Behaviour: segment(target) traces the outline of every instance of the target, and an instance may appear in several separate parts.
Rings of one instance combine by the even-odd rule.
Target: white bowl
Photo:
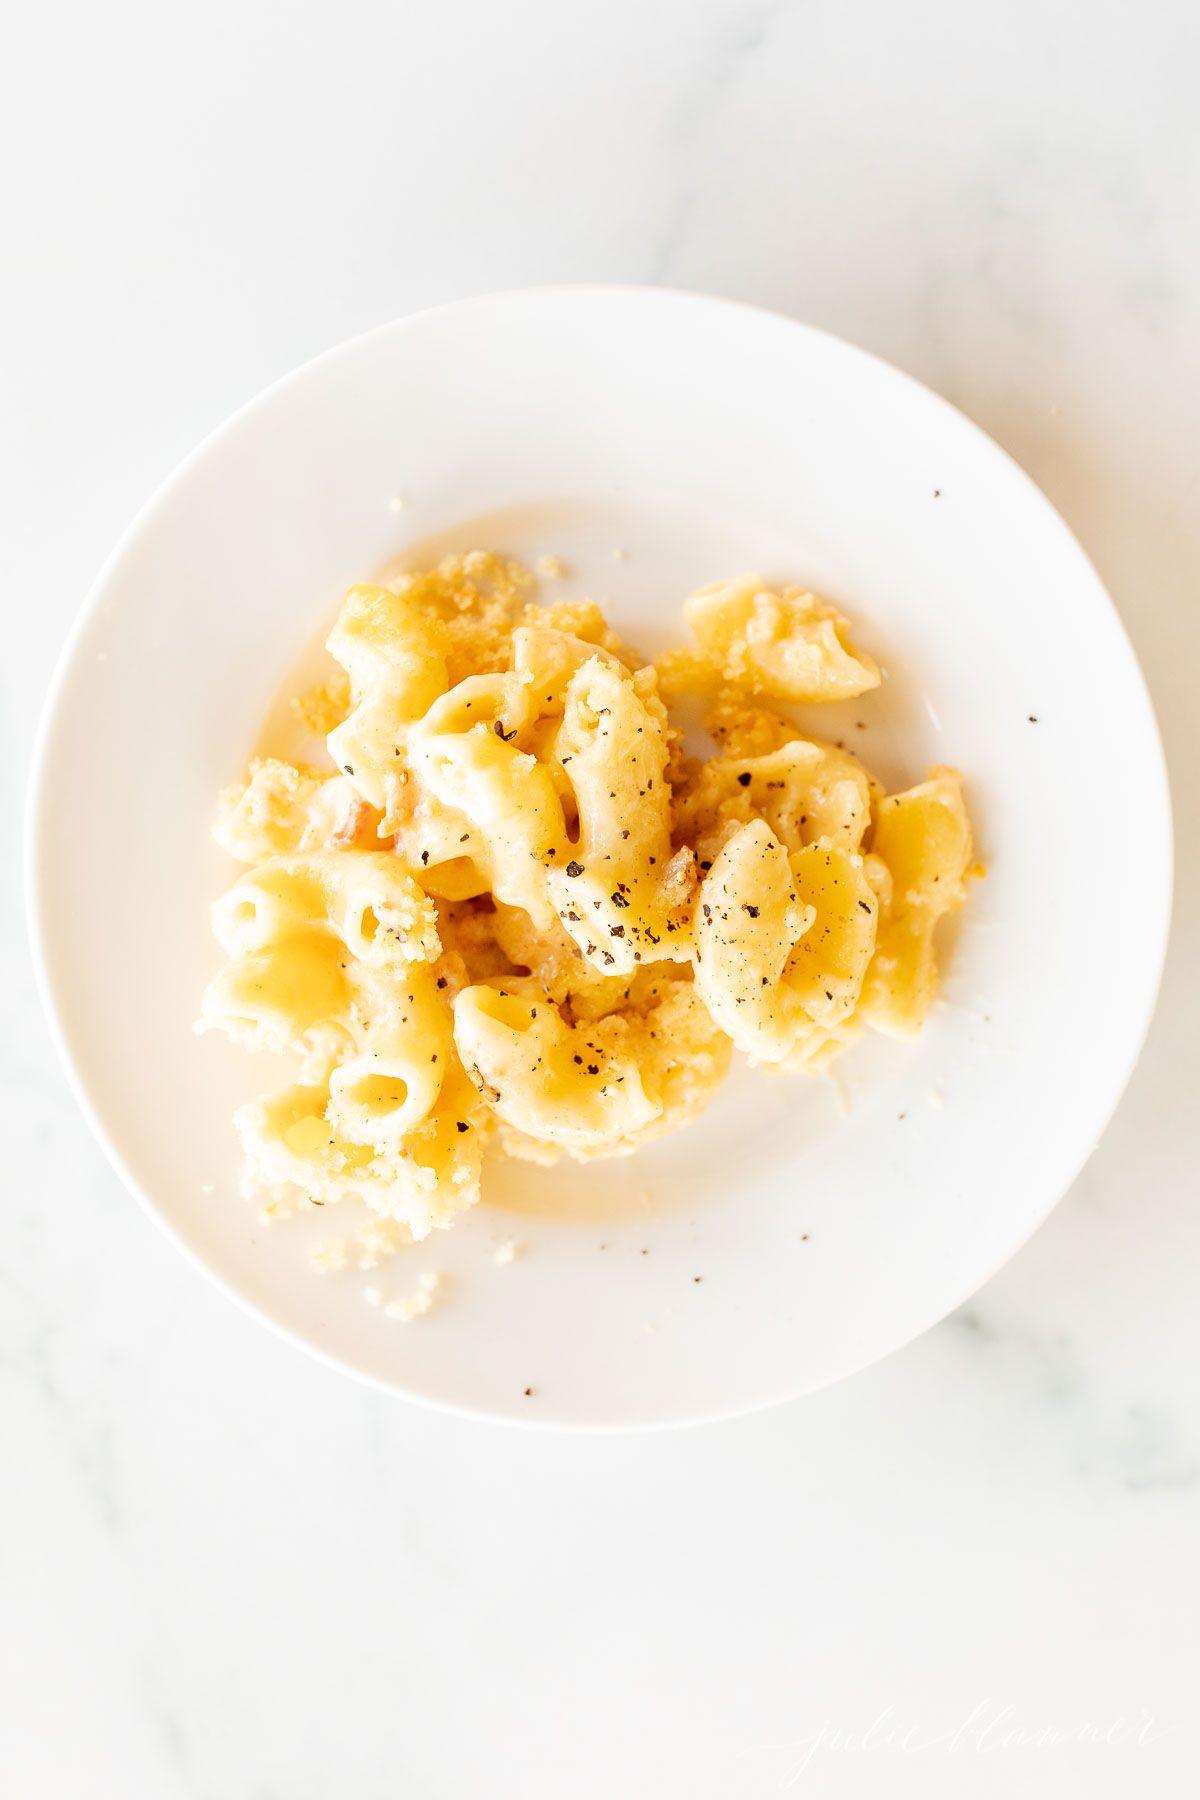
[[[992,442],[944,402],[868,355],[797,323],[724,302],[662,291],[585,288],[503,294],[410,317],[331,352],[267,392],[206,441],[148,504],[105,568],[72,635],[47,706],[31,806],[31,912],[45,998],[83,1108],[121,1176],[201,1267],[265,1320],[338,1365],[418,1399],[530,1423],[639,1426],[731,1414],[816,1388],[885,1354],[946,1314],[1014,1253],[1065,1190],[1094,1146],[1130,1074],[1154,1003],[1169,914],[1171,839],[1165,772],[1150,702],[1122,627],[1087,559],[1040,492]],[[202,986],[218,962],[207,909],[232,872],[208,837],[216,790],[239,773],[275,692],[349,585],[398,555],[420,558],[447,545],[563,555],[573,573],[553,591],[593,594],[643,648],[681,637],[680,601],[693,586],[750,569],[808,584],[840,600],[889,676],[883,693],[830,714],[891,783],[914,781],[936,760],[962,767],[988,872],[946,942],[944,996],[916,1044],[867,1043],[844,1059],[839,1085],[737,1072],[700,1123],[619,1163],[491,1170],[486,1205],[376,1277],[309,1272],[304,1239],[333,1229],[321,1216],[267,1230],[237,1193],[232,1107],[277,1079],[274,1065],[191,1031]],[[403,1293],[427,1267],[444,1273],[444,1300],[419,1324],[401,1325],[362,1303],[364,1281]],[[520,1254],[500,1267],[493,1251],[511,1237]]]

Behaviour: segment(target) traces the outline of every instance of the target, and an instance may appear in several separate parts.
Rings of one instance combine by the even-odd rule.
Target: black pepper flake
[[[583,1060],[582,1056],[577,1053],[573,1055],[573,1062],[578,1065],[582,1065]]]
[[[743,910],[752,918],[758,918],[760,910],[758,906],[750,903],[743,903]]]
[[[428,864],[429,858],[429,854],[428,850],[423,850],[421,853],[421,861],[423,866]]]
[[[456,1122],[456,1127],[459,1133],[464,1133],[469,1130],[469,1124],[464,1121],[460,1120]]]
[[[347,775],[352,776],[354,775],[354,768],[348,764],[347,765],[343,765],[344,771]]]
[[[1030,714],[1028,717],[1028,722],[1035,723],[1039,722],[1037,715]]]
[[[599,1074],[599,1066],[595,1064],[588,1064],[586,1067],[586,1074],[594,1076]]]
[[[534,1388],[531,1385],[524,1388],[523,1393],[525,1397],[532,1397],[535,1392]]]
[[[712,869],[712,864],[711,860],[702,860],[699,864],[700,869],[704,871],[708,871]]]
[[[610,898],[614,906],[620,908],[628,908],[630,902],[618,890],[614,890],[610,896]]]
[[[444,989],[448,984],[448,980],[444,975],[437,978],[436,985],[438,989]]]
[[[565,872],[568,877],[579,877],[584,871],[584,866],[575,860],[572,860],[566,865]]]
[[[695,1275],[692,1279],[694,1284],[700,1284],[703,1280],[703,1275]]]
[[[623,938],[625,934],[624,926],[620,925],[616,925],[609,928],[610,936],[617,938]]]
[[[752,777],[750,771],[744,771],[737,776],[739,785],[746,788],[750,784]]]
[[[603,953],[603,959],[606,965],[611,965],[615,964],[615,958],[611,952],[605,950]],[[640,960],[635,954],[635,960]]]
[[[860,899],[857,903],[858,907],[869,915],[872,909],[869,903]]]
[[[465,833],[460,836],[459,842],[463,843],[467,842],[469,837],[469,833]]]
[[[516,728],[506,733],[501,720],[496,720],[493,724],[493,731],[503,742],[507,742],[516,736]]]

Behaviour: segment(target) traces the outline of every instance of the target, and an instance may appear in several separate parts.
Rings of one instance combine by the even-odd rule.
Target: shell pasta
[[[236,1113],[250,1187],[273,1203],[359,1201],[362,1264],[447,1224],[478,1200],[485,1149],[535,1161],[621,1155],[696,1115],[719,1086],[736,1051],[756,1064],[807,1073],[822,1068],[866,1027],[903,1037],[919,1030],[937,986],[937,922],[962,902],[976,867],[960,776],[947,767],[891,797],[852,753],[801,732],[786,709],[868,693],[882,678],[838,611],[812,595],[746,577],[701,591],[683,609],[698,643],[649,665],[616,638],[591,602],[535,605],[533,577],[498,554],[477,552],[385,585],[351,588],[327,644],[341,673],[303,715],[322,722],[331,763],[325,771],[263,757],[222,798],[215,835],[244,871],[213,908],[213,931],[226,959],[202,997],[202,1025],[297,1060],[294,1078]],[[704,701],[713,751],[689,756],[670,705],[683,694]]]

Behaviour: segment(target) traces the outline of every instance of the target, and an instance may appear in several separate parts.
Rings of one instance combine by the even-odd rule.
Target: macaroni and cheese
[[[296,1080],[241,1108],[235,1119],[252,1186],[277,1206],[296,1196],[320,1206],[355,1197],[367,1208],[357,1239],[364,1267],[477,1202],[485,1148],[540,1162],[619,1155],[695,1116],[722,1081],[735,1050],[763,1067],[810,1072],[822,1068],[866,1026],[901,1037],[918,1032],[936,987],[937,920],[962,903],[974,859],[959,774],[939,767],[909,791],[892,796],[848,750],[806,737],[778,706],[862,696],[882,679],[838,611],[811,595],[747,577],[697,593],[683,609],[697,644],[647,665],[621,642],[591,602],[535,605],[529,572],[496,554],[478,552],[383,585],[351,588],[327,644],[342,673],[297,709],[326,735],[331,770],[261,758],[222,799],[216,837],[245,870],[214,908],[214,933],[228,959],[203,996],[203,1020],[243,1043],[297,1055]],[[689,756],[668,707],[683,693],[704,698],[714,754]]]

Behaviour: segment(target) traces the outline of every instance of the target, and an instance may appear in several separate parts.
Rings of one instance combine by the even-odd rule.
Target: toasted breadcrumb
[[[321,684],[294,698],[291,703],[292,710],[301,723],[316,736],[325,737],[346,717],[350,709],[350,686],[347,674],[339,669]]]

